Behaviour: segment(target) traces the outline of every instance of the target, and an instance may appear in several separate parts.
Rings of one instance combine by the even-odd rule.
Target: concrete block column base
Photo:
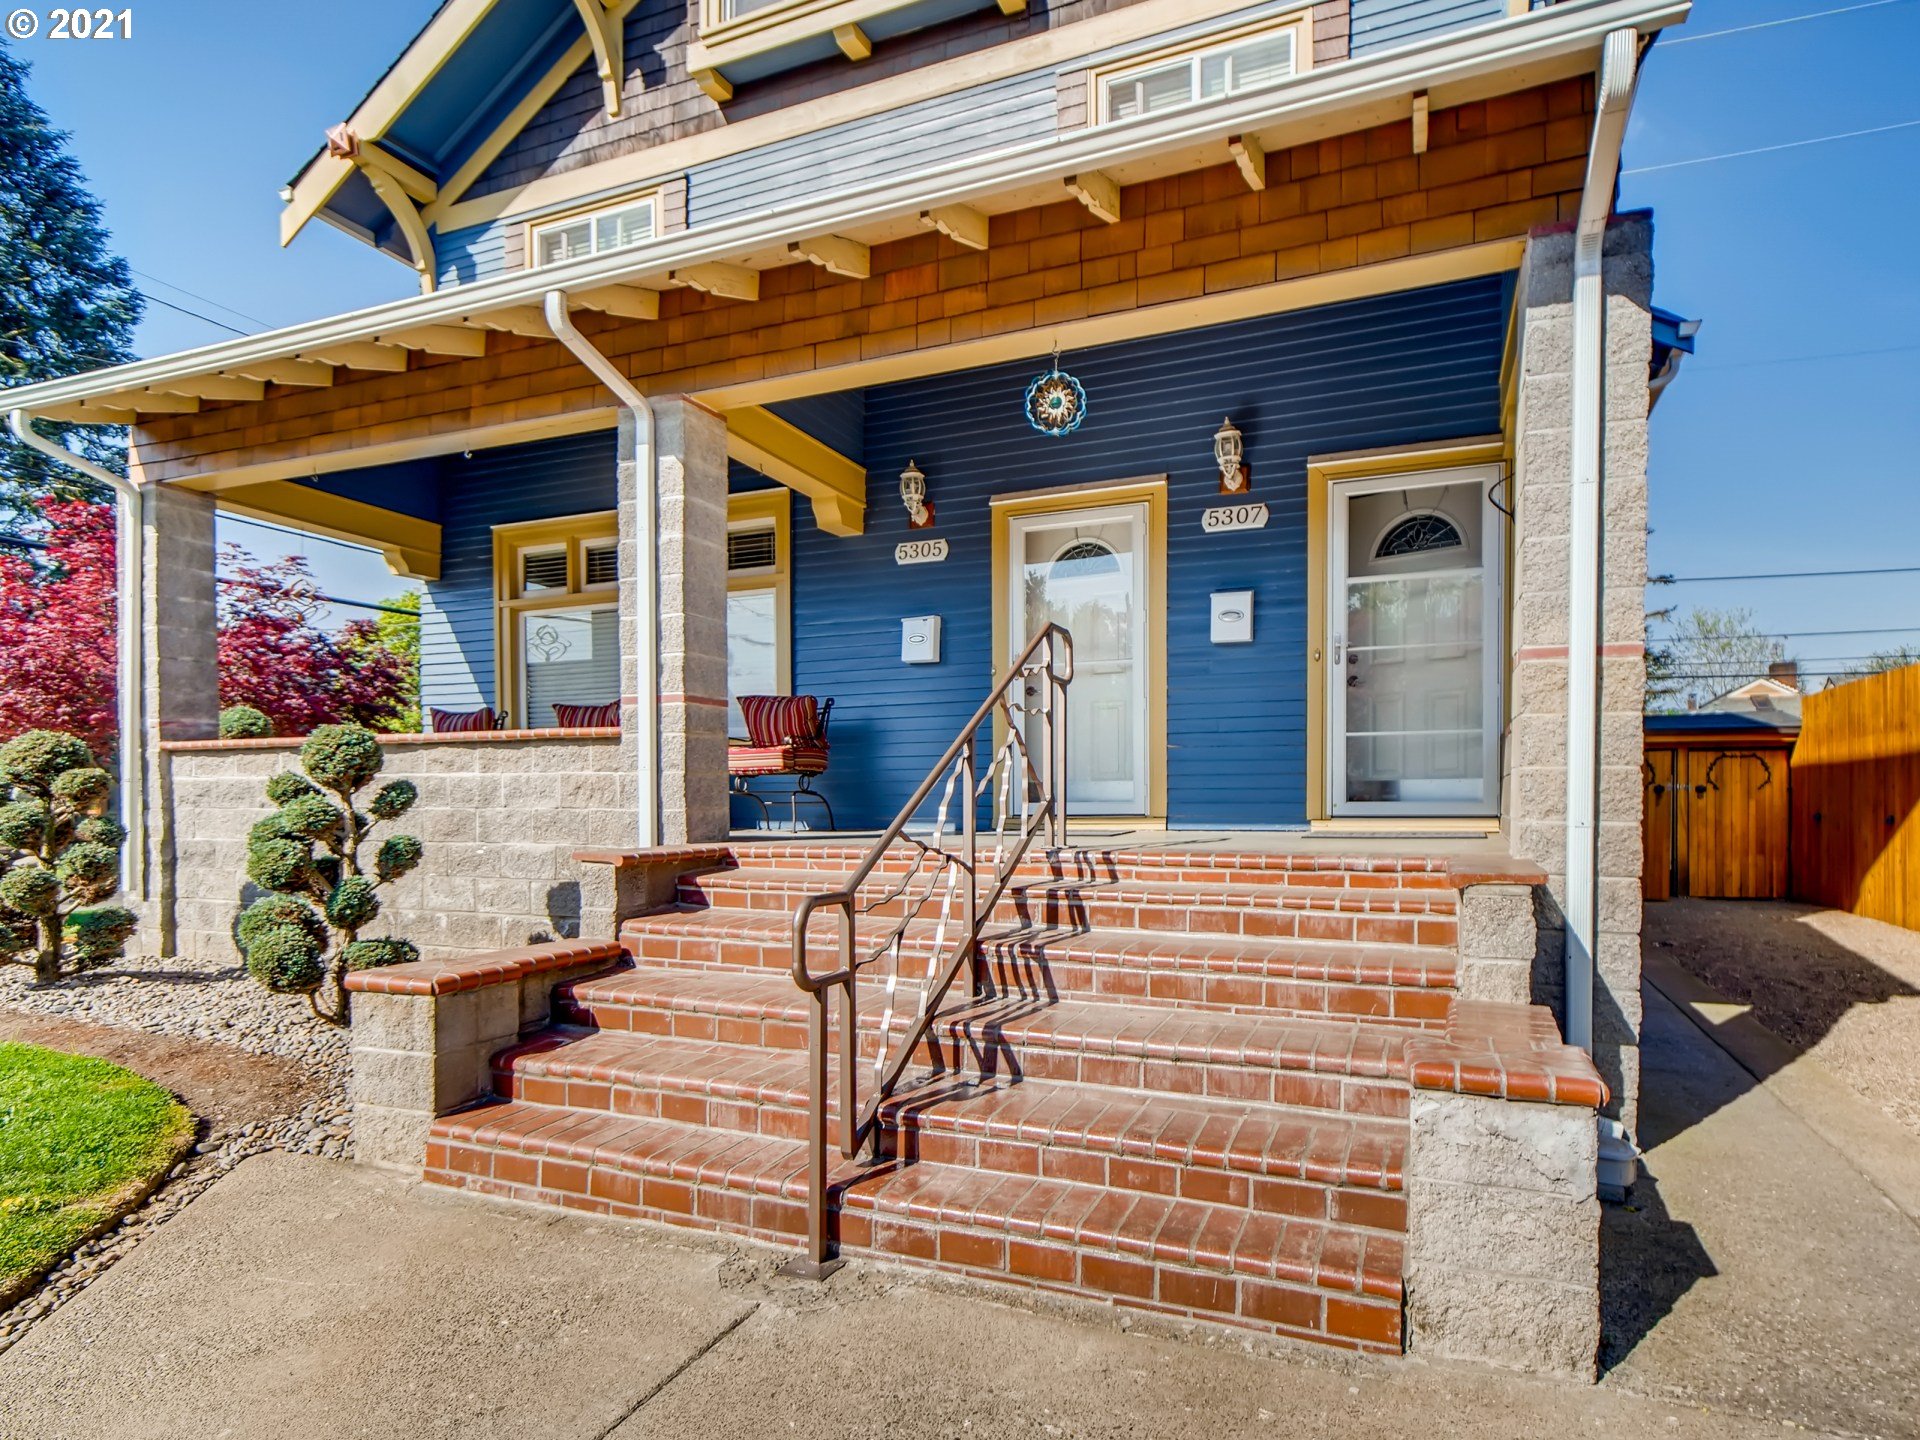
[[[1586,1106],[1523,1102],[1489,1096],[1415,1091],[1407,1172],[1409,1228],[1405,1276],[1410,1347],[1416,1353],[1590,1381],[1595,1380],[1600,1333],[1596,1117]]]

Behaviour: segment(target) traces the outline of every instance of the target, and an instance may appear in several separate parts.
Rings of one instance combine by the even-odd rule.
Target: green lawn
[[[173,1162],[193,1130],[193,1117],[169,1092],[129,1071],[105,1061],[18,1043],[0,1043],[0,1297],[40,1276],[70,1250],[90,1228],[116,1212],[128,1196]]]

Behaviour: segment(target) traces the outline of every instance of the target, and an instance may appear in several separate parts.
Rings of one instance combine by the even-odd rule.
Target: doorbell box
[[[1250,590],[1213,592],[1212,597],[1210,637],[1213,644],[1240,644],[1251,643],[1253,636],[1253,604],[1254,592]]]
[[[902,642],[901,659],[904,664],[934,664],[940,661],[941,617],[937,615],[910,617],[902,619]]]

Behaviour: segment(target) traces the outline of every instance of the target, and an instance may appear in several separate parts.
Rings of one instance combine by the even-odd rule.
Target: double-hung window
[[[737,739],[746,734],[738,699],[740,695],[785,694],[790,686],[789,651],[789,492],[782,488],[736,494],[730,497],[727,542],[727,647],[729,736]]]
[[[1299,67],[1299,23],[1290,21],[1283,29],[1270,29],[1139,63],[1098,77],[1100,122],[1122,121],[1269,87],[1292,76]]]
[[[602,706],[618,703],[621,693],[618,605],[618,546],[616,513],[604,513],[494,528],[496,623],[499,703],[516,725],[542,729],[560,724],[555,706]]]
[[[641,198],[532,225],[530,247],[534,266],[547,266],[575,260],[644,242],[658,234],[659,198],[653,193]]]

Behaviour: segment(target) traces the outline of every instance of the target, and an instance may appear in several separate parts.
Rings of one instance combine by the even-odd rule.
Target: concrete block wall
[[[1646,216],[1627,216],[1611,224],[1604,249],[1606,364],[1604,424],[1598,927],[1594,1008],[1594,1061],[1614,1096],[1607,1110],[1634,1129],[1639,1088],[1642,754],[1647,497],[1647,382],[1651,350],[1652,224]],[[1572,292],[1573,234],[1565,230],[1531,236],[1515,296],[1520,315],[1513,575],[1511,729],[1506,758],[1509,824],[1515,853],[1544,867],[1550,878],[1539,905],[1542,953],[1560,954],[1566,867],[1567,588],[1570,559]],[[1538,966],[1534,997],[1564,1017],[1558,966]]]
[[[1581,1105],[1557,1105],[1475,1095],[1415,1091],[1406,1174],[1409,1226],[1406,1256],[1407,1315],[1415,1354],[1483,1363],[1592,1381],[1600,1336],[1599,1275],[1600,1208],[1595,1183],[1598,1138],[1591,1110]]]
[[[619,740],[611,736],[552,736],[525,740],[391,737],[381,780],[408,778],[420,789],[420,801],[391,831],[418,835],[426,848],[421,868],[382,892],[383,913],[373,932],[412,939],[427,959],[445,959],[556,938],[611,938],[614,927],[614,879],[610,866],[577,864],[571,857],[575,848],[631,846],[634,833],[634,777]],[[172,907],[174,922],[171,953],[205,959],[238,958],[231,927],[254,893],[245,878],[245,839],[251,825],[272,811],[263,787],[271,774],[298,768],[297,742],[267,741],[169,748],[162,752],[173,801]]]

